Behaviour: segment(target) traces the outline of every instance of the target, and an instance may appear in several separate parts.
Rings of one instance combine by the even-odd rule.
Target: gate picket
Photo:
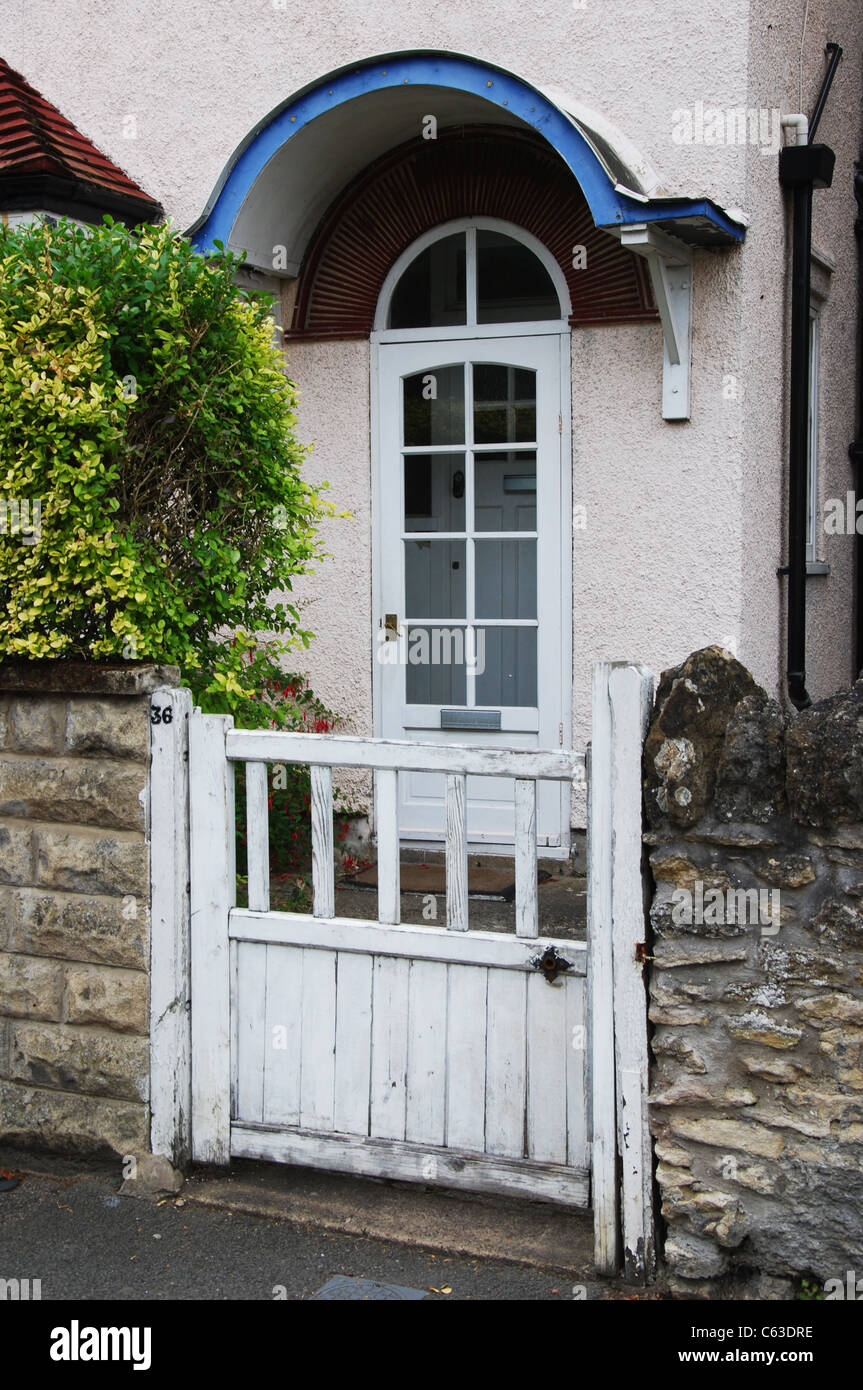
[[[488,977],[486,1066],[486,1113],[485,1146],[488,1153],[513,1157],[524,1157],[524,1129],[526,1089],[526,988],[527,978],[526,974],[489,970]]]
[[[298,1125],[300,1116],[300,1079],[303,972],[303,949],[287,945],[267,945],[266,1020],[266,1050],[264,1090],[265,1122],[269,1124]]]
[[[415,959],[410,962],[408,1015],[409,1021],[408,1072],[405,1139],[416,1142],[443,1145],[445,1139],[446,1073],[447,964]]]
[[[407,1038],[409,960],[377,957],[374,963],[370,1116],[373,1134],[384,1138],[404,1140],[405,1136],[406,1111]]]
[[[446,1146],[480,1152],[484,1151],[485,1129],[486,1063],[485,1048],[488,969],[477,966],[458,968],[449,966],[447,1028]]]
[[[300,1124],[303,1128],[326,1130],[333,1129],[336,996],[335,952],[307,948],[303,953],[303,969],[301,1015],[300,1100]]]
[[[362,1135],[369,1134],[369,1121],[373,971],[373,958],[367,954],[339,952],[336,964],[336,1027],[335,1062],[334,1128],[340,1132]]]
[[[572,982],[565,978],[550,987],[541,975],[533,974],[527,978],[527,1120],[528,1155],[535,1160],[566,1164],[566,1076],[567,1054],[566,1023],[566,994]]]

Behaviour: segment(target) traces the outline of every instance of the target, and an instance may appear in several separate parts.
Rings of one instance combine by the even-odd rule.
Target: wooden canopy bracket
[[[664,342],[663,367],[662,416],[668,420],[688,420],[690,416],[691,336],[693,268],[691,252],[687,246],[646,223],[642,223],[619,229],[621,244],[647,260],[654,294],[662,325]]]

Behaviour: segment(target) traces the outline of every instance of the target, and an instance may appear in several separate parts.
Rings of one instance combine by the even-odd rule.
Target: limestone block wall
[[[665,1256],[677,1285],[697,1292],[731,1290],[749,1277],[778,1297],[793,1296],[796,1279],[841,1277],[863,1264],[863,679],[805,712],[783,711],[730,655],[713,646],[662,676],[644,755],[647,841],[655,889],[650,913],[653,937],[649,990],[652,1027],[651,1106],[665,1233]]]
[[[62,662],[8,662],[0,666],[0,1141],[74,1152],[143,1153],[149,1149],[149,962],[150,884],[149,823],[150,692],[178,680],[175,668],[85,666]]]

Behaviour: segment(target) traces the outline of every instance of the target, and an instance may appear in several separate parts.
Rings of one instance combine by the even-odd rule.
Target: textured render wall
[[[240,7],[232,0],[181,0],[170,6],[151,0],[13,0],[4,7],[3,55],[102,148],[165,205],[180,227],[187,227],[202,210],[230,154],[259,120],[296,90],[339,66],[394,50],[427,48],[473,54],[545,85],[565,88],[615,122],[674,185],[694,173],[697,186],[684,189],[739,202],[740,171],[723,147],[701,148],[696,159],[668,139],[672,110],[721,85],[742,93],[746,84],[748,0],[692,0],[681,25],[679,7],[670,0],[589,0],[577,10],[569,0],[540,3],[527,14],[518,0],[475,0],[463,7],[409,0],[402,4],[358,7],[347,0],[327,0],[303,12],[281,0],[256,0]],[[124,138],[124,116],[136,116],[136,139]]]
[[[588,531],[574,535],[574,733],[579,741],[588,735],[590,661],[599,657],[634,658],[660,670],[707,641],[730,646],[774,695],[781,692],[785,584],[774,573],[784,559],[788,281],[786,217],[774,153],[764,158],[756,146],[679,144],[672,138],[675,110],[704,106],[797,109],[805,0],[691,4],[681,26],[678,6],[627,0],[541,6],[525,24],[522,6],[478,0],[460,12],[414,0],[397,10],[366,11],[331,2],[304,16],[263,1],[251,7],[187,0],[169,10],[115,0],[61,5],[37,2],[14,10],[4,29],[4,53],[162,202],[181,228],[199,214],[233,148],[263,115],[299,87],[342,63],[393,49],[428,47],[474,53],[544,84],[566,89],[616,123],[656,167],[668,188],[707,193],[728,207],[742,206],[752,219],[744,248],[696,255],[692,419],[686,424],[660,420],[661,336],[657,325],[578,330],[573,336],[573,496],[588,507]],[[290,344],[288,369],[301,386],[300,429],[316,446],[308,476],[331,478],[334,495],[356,518],[327,526],[333,556],[314,580],[297,586],[318,639],[305,661],[318,691],[360,732],[371,729],[371,549],[369,528],[368,357],[365,344]],[[816,194],[816,241],[838,261],[823,332],[822,495],[842,495],[850,480],[845,453],[853,426],[855,280],[850,177],[861,117],[854,62],[863,33],[855,0],[810,6],[803,52],[803,105],[811,108],[822,71],[826,12],[848,48],[820,134],[845,146],[834,191]],[[832,575],[809,581],[812,690],[817,697],[850,679],[850,538],[824,538]],[[136,116],[136,139],[123,138],[123,117]]]
[[[314,574],[300,578],[294,583],[293,598],[300,601],[302,623],[320,636],[300,658],[317,694],[346,720],[344,732],[371,734],[371,678],[373,654],[371,647],[371,474],[369,424],[369,345],[365,342],[293,342],[287,345],[287,371],[299,390],[298,436],[314,448],[303,472],[311,483],[330,482],[329,498],[338,511],[351,514],[325,522],[321,530],[322,543],[330,556]]]
[[[863,729],[863,680],[798,715],[787,715],[731,656],[711,647],[664,674],[645,746],[646,839],[656,888],[650,913],[654,936],[649,987],[652,1030],[651,1111],[666,1232],[665,1253],[674,1280],[683,1291],[726,1293],[741,1285],[754,1297],[790,1297],[798,1277],[841,1278],[863,1258]],[[744,916],[729,906],[728,890],[771,892]],[[724,895],[716,910],[711,908],[711,889]]]
[[[833,186],[814,195],[813,246],[836,262],[832,276],[815,270],[812,289],[829,293],[822,307],[820,438],[820,500],[843,495],[854,483],[846,452],[854,433],[854,367],[856,359],[857,265],[854,231],[853,165],[863,142],[859,57],[863,41],[863,14],[857,0],[827,0],[807,6],[804,0],[754,7],[749,36],[749,105],[811,113],[825,69],[824,48],[828,40],[838,41],[845,49],[816,137],[838,153]],[[749,271],[740,286],[741,335],[738,364],[744,415],[744,588],[747,628],[736,653],[769,689],[784,689],[786,581],[775,578],[775,568],[786,560],[790,279],[790,217],[787,198],[778,184],[775,157],[765,158],[749,145],[739,152],[747,171],[743,205],[753,214],[745,245]],[[852,630],[853,540],[826,536],[820,527],[816,555],[830,564],[831,575],[808,579],[807,668],[809,693],[817,700],[854,678]],[[775,673],[762,668],[771,652],[776,663]]]
[[[0,673],[0,1140],[62,1150],[143,1153],[149,1149],[149,849],[148,844],[149,694],[69,693],[33,693],[14,688],[29,681],[10,675],[8,662]],[[129,688],[142,688],[139,674]]]

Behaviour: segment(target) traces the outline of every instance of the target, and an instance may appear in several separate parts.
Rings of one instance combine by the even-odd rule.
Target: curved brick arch
[[[414,139],[390,152],[367,169],[335,199],[312,239],[300,275],[291,336],[367,336],[372,330],[377,302],[386,274],[399,255],[424,232],[435,226],[466,216],[496,217],[525,228],[549,249],[566,277],[573,305],[572,326],[657,318],[643,264],[594,225],[584,195],[563,162],[540,137],[508,129],[483,126],[442,131],[437,140]],[[586,269],[573,269],[573,246],[586,248]]]

